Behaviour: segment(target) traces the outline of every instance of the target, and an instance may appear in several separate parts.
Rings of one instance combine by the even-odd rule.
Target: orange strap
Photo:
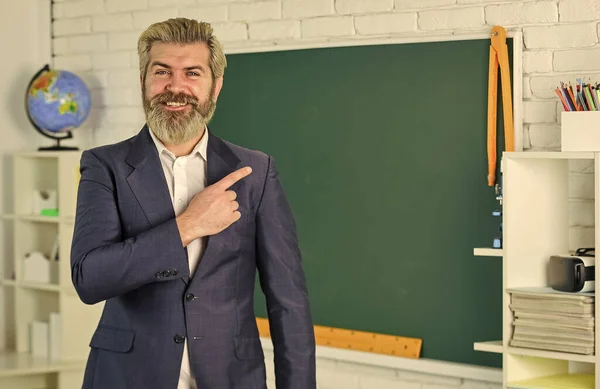
[[[488,186],[494,186],[495,182],[496,162],[497,158],[496,151],[497,96],[498,74],[498,66],[500,66],[501,73],[502,96],[504,123],[505,145],[506,151],[514,151],[514,130],[512,106],[510,71],[508,57],[508,49],[506,43],[506,32],[504,28],[496,25],[491,32],[491,40],[489,64],[488,93],[488,128],[487,141],[488,163]]]

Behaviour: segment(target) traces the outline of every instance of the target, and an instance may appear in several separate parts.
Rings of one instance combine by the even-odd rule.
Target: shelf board
[[[30,221],[37,222],[54,223],[58,223],[60,222],[60,218],[55,216],[51,216],[31,215],[20,214],[15,216],[16,220]]]
[[[572,152],[550,151],[526,151],[524,152],[505,152],[504,155],[511,159],[590,159],[594,160],[594,152]]]
[[[53,284],[48,284],[32,282],[28,282],[24,281],[18,282],[14,280],[5,279],[0,281],[0,285],[7,286],[15,287],[15,286],[28,289],[44,291],[56,292],[60,292],[60,286]]]
[[[476,342],[474,344],[474,350],[495,353],[503,353],[503,347],[501,339],[496,341],[492,341]]]
[[[502,257],[503,255],[503,249],[493,248],[474,248],[473,251],[475,256],[485,256],[498,257]]]
[[[75,221],[75,216],[66,216],[62,217],[34,215],[18,214],[20,215],[11,214],[4,214],[0,214],[0,219],[7,220],[17,220],[38,222],[55,223],[60,223],[60,222],[69,224],[73,224]]]
[[[60,217],[51,216],[31,215],[21,214],[17,215],[4,213],[5,214],[0,214],[0,219],[7,220],[17,220],[39,222],[56,223],[63,222],[61,223],[73,224],[75,221],[75,216],[66,216]]]
[[[0,280],[0,284],[6,286],[16,286],[16,281],[14,280],[6,279],[2,279],[4,280]]]
[[[59,292],[61,287],[55,284],[49,284],[39,283],[26,281],[22,281],[17,285],[23,288],[25,288],[35,290],[46,291],[55,292]]]
[[[508,346],[506,352],[510,354],[517,355],[529,356],[552,359],[557,359],[561,360],[581,362],[594,363],[596,362],[596,355],[587,355],[571,353],[559,352],[543,350],[531,349],[515,347]]]
[[[22,152],[15,154],[17,157],[34,158],[38,159],[41,158],[53,158],[57,159],[62,156],[69,155],[76,155],[82,152],[78,150],[63,150],[61,151],[48,151],[38,152],[34,151],[30,152]]]
[[[0,351],[0,378],[56,372],[61,371],[81,369],[85,368],[85,361],[52,361],[46,358],[33,357],[30,353],[19,353],[12,351]]]

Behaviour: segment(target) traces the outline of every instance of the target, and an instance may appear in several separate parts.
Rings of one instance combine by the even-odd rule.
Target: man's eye
[[[197,72],[188,72],[188,75],[190,76],[197,77],[201,75]]]
[[[159,70],[154,74],[160,75],[164,75],[168,73],[166,70]]]

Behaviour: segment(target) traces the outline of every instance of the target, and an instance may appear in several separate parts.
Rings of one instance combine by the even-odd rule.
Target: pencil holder
[[[561,112],[561,151],[582,151],[593,152],[600,151],[600,111],[576,111],[572,112]]]

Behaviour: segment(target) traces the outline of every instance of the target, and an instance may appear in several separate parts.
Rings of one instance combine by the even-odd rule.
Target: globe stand
[[[27,102],[28,98],[28,94],[31,87],[34,82],[41,74],[50,70],[49,64],[47,64],[35,74],[31,80],[26,90],[25,101],[25,106],[27,114],[29,121],[36,130],[41,134],[47,137],[56,141],[56,145],[47,147],[39,147],[37,151],[75,151],[80,149],[78,147],[64,146],[60,144],[61,141],[67,139],[73,139],[72,131],[61,132],[60,136],[56,133],[49,132],[43,129],[36,124],[32,118],[29,112],[29,107]]]
[[[59,138],[54,135],[49,135],[42,129],[37,126],[30,120],[34,126],[39,132],[45,136],[50,138],[56,141],[56,145],[52,146],[44,147],[39,147],[37,151],[76,151],[80,149],[77,147],[67,146],[63,146],[60,144],[61,140],[74,138],[71,131],[66,132],[63,137]]]
[[[40,147],[39,146],[38,151],[76,151],[80,149],[78,147],[66,146],[61,146],[60,144],[60,140],[62,139],[55,139],[57,143],[57,144],[53,146],[44,147]]]

